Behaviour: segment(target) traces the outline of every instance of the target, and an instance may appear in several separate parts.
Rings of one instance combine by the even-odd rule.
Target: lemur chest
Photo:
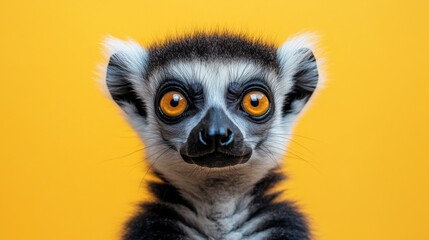
[[[196,205],[196,212],[182,210],[181,213],[186,222],[181,227],[188,233],[189,239],[234,240],[243,239],[255,239],[254,232],[258,225],[263,220],[258,218],[252,219],[251,216],[250,206],[251,198],[245,198],[243,199],[234,199],[221,203],[217,203],[213,205],[206,203],[201,203],[200,205]]]

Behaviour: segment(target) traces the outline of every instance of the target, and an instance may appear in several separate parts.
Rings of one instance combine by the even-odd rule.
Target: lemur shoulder
[[[288,142],[294,121],[315,90],[319,77],[317,63],[311,45],[305,36],[298,36],[287,41],[278,48],[271,44],[237,34],[223,33],[199,33],[184,37],[173,39],[145,48],[131,40],[126,41],[110,38],[106,42],[110,57],[106,74],[106,83],[112,97],[125,113],[127,118],[145,144],[147,159],[155,175],[159,177],[160,182],[149,182],[148,186],[155,197],[155,201],[142,203],[139,210],[126,225],[123,240],[198,239],[234,240],[239,239],[263,239],[306,240],[312,238],[305,218],[291,202],[276,199],[280,193],[269,190],[284,177],[278,168]]]

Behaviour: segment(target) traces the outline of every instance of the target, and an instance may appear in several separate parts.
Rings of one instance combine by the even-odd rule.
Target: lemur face
[[[189,170],[191,166],[207,169],[228,169],[232,166],[241,167],[260,167],[264,169],[275,167],[284,151],[293,122],[317,86],[318,74],[316,62],[311,50],[300,37],[292,40],[278,49],[266,44],[249,40],[239,36],[223,35],[199,35],[172,41],[146,49],[133,42],[123,42],[114,39],[109,41],[108,46],[112,52],[107,71],[107,85],[114,100],[122,107],[130,121],[145,143],[148,159],[159,172],[175,169]],[[162,157],[162,162],[156,162]]]
[[[195,164],[205,167],[223,167],[246,163],[258,146],[262,144],[273,124],[273,116],[277,113],[275,99],[282,97],[275,95],[273,89],[279,88],[276,83],[278,79],[275,73],[249,61],[242,60],[182,61],[172,63],[151,75],[148,80],[154,84],[153,108],[157,127],[163,140],[180,154],[184,161],[190,164]]]

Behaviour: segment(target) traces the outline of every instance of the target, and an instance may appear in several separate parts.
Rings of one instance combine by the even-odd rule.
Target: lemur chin
[[[107,39],[105,44],[110,54],[106,77],[107,86],[113,99],[120,107],[146,146],[146,155],[153,172],[161,181],[147,183],[156,200],[141,204],[138,212],[126,225],[123,236],[123,240],[198,239],[220,239],[224,240],[247,239],[263,239],[306,240],[312,238],[304,216],[298,212],[293,203],[277,199],[279,192],[268,191],[283,178],[278,168],[286,147],[294,121],[315,90],[319,77],[317,65],[311,44],[306,36],[293,37],[278,48],[268,43],[231,33],[197,33],[185,37],[172,39],[144,48],[132,40],[124,41],[112,38]]]

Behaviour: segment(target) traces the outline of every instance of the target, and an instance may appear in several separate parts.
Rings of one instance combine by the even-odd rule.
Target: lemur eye
[[[247,93],[244,97],[242,101],[242,108],[249,114],[255,117],[261,116],[266,113],[269,109],[269,107],[270,103],[268,98],[265,94],[260,91],[252,91]]]
[[[177,91],[170,91],[163,95],[160,101],[160,108],[163,113],[164,114],[169,117],[176,117],[180,115],[186,110],[187,106],[187,101],[183,94]]]

